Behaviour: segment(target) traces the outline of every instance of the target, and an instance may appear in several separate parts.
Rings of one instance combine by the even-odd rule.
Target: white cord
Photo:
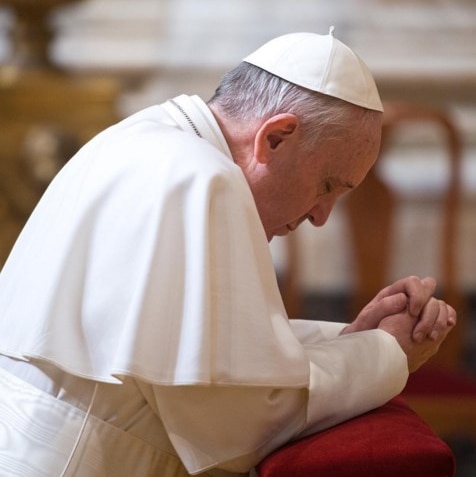
[[[75,443],[60,477],[65,477],[67,471],[71,463],[75,453],[78,447],[86,426],[88,419],[90,415],[96,395],[98,387],[99,382],[96,382],[89,405],[87,410],[77,437]]]

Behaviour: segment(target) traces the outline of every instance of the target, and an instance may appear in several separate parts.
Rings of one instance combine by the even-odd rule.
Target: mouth
[[[288,232],[292,232],[298,228],[302,221],[299,221],[299,222],[291,224],[287,224],[286,227],[288,231]]]
[[[302,221],[297,221],[297,222],[286,224],[277,229],[273,232],[273,236],[285,236],[291,232],[295,231],[298,228]]]

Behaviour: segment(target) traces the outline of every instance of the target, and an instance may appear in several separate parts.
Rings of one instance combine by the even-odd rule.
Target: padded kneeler
[[[259,477],[453,477],[455,472],[455,460],[452,451],[412,409],[398,396],[379,408],[329,429],[290,443],[277,450],[264,459],[256,468]]]

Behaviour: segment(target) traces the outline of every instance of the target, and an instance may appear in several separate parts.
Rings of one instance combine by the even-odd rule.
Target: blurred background
[[[197,94],[208,100],[223,73],[261,44],[275,36],[294,31],[311,31],[324,34],[334,25],[335,36],[353,48],[370,66],[389,111],[402,102],[411,112],[387,146],[375,170],[385,189],[378,189],[367,209],[384,202],[390,189],[393,207],[372,218],[381,225],[392,215],[391,246],[385,280],[390,281],[409,274],[432,275],[443,281],[451,274],[464,311],[464,325],[459,339],[460,369],[476,377],[476,78],[476,2],[470,0],[299,0],[290,1],[219,0],[0,0],[0,264],[5,260],[17,234],[54,174],[82,144],[105,127],[140,109],[182,93]],[[358,286],[359,277],[354,234],[345,204],[339,204],[324,228],[318,229],[305,225],[287,239],[275,239],[270,243],[278,272],[293,311],[310,318],[349,320],[352,300]],[[456,155],[457,209],[450,224],[455,260],[453,271],[448,272],[441,266],[444,231],[444,200]],[[476,475],[474,434],[463,432],[449,437],[458,457],[458,476]],[[383,244],[388,232],[373,232],[373,240]],[[449,130],[458,145],[448,139]]]

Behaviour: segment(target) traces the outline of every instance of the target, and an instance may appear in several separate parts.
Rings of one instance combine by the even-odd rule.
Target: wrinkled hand
[[[415,276],[410,276],[397,281],[380,291],[372,301],[367,305],[364,308],[350,325],[344,329],[343,333],[367,330],[377,328],[381,320],[387,317],[406,310],[410,315],[418,319],[413,333],[415,340],[420,340],[432,333],[434,324],[431,320],[433,315],[424,314],[420,316],[424,307],[433,295],[436,287],[436,283],[434,279],[430,277],[422,279]]]
[[[377,328],[387,331],[394,336],[407,356],[409,372],[412,372],[416,370],[438,351],[439,347],[456,323],[456,313],[454,309],[443,301],[431,298],[424,307],[421,313],[420,321],[424,321],[433,324],[431,332],[428,334],[417,332],[418,339],[415,339],[415,330],[420,322],[415,325],[415,317],[411,316],[408,312],[403,312],[383,318]]]
[[[341,332],[342,334],[379,328],[393,335],[407,355],[410,372],[416,370],[430,357],[437,352],[439,347],[456,323],[456,313],[454,309],[443,301],[432,297],[436,287],[435,279],[429,277],[422,279],[410,275],[381,290],[376,296],[359,314],[356,319]]]

